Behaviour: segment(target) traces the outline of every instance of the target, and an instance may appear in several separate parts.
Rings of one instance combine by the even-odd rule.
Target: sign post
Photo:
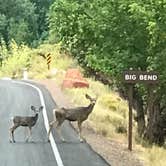
[[[50,69],[51,58],[51,54],[50,53],[46,55],[47,62],[48,68],[49,71]]]
[[[132,118],[133,120],[132,116],[133,112],[132,114],[132,109],[133,95],[133,85],[131,84],[129,85],[128,94],[128,98],[129,102],[128,100],[129,104],[128,103],[129,107],[129,115],[128,130],[128,148],[131,152],[132,150]]]
[[[128,95],[129,115],[128,132],[128,148],[131,152],[132,150],[132,118],[133,120],[132,115],[133,99],[133,87],[135,83],[139,83],[152,84],[157,84],[159,82],[159,78],[158,73],[154,72],[138,71],[128,70],[130,71],[124,71],[123,74],[123,82],[128,84]]]

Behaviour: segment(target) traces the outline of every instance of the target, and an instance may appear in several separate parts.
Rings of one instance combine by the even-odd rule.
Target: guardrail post
[[[28,75],[27,68],[24,68],[23,71],[23,79],[26,80],[28,79]]]

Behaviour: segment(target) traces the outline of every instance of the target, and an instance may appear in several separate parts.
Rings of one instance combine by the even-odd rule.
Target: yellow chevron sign
[[[49,54],[51,53],[47,54],[46,58],[47,60],[47,64],[50,64],[51,62],[51,54]]]
[[[48,69],[50,69],[51,58],[51,54],[49,52],[46,56],[47,61]]]

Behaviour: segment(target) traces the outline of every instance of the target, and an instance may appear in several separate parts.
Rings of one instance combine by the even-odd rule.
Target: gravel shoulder
[[[103,136],[96,133],[95,132],[90,126],[87,121],[83,125],[83,134],[86,139],[86,140],[88,143],[93,149],[95,151],[99,154],[112,166],[144,166],[144,162],[139,159],[138,158],[138,154],[141,153],[140,150],[139,151],[136,147],[131,153],[127,148],[127,143],[121,142],[117,140],[109,140]],[[68,97],[64,95],[61,89],[61,88],[56,85],[56,81],[52,80],[38,80],[37,82],[45,86],[46,90],[47,88],[51,94],[53,98],[56,102],[59,107],[63,106],[68,107],[72,106],[71,102],[70,104],[70,99],[68,99]],[[72,123],[74,128],[77,130],[77,127],[75,123]]]

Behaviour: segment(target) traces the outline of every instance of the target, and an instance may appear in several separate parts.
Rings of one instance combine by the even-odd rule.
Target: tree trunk
[[[163,128],[161,124],[162,119],[161,119],[160,102],[160,101],[156,99],[155,94],[153,92],[153,88],[154,87],[150,86],[148,92],[148,97],[147,114],[147,125],[146,132],[144,136],[149,142],[149,143],[153,143],[161,145],[164,143],[164,132]]]
[[[145,131],[145,116],[143,107],[143,103],[142,96],[140,96],[137,89],[135,87],[133,90],[133,108],[136,110],[137,114],[135,118],[134,116],[134,119],[137,123],[138,129],[137,127],[138,133],[138,134],[141,138],[142,136]],[[126,90],[123,89],[119,87],[118,92],[121,97],[125,99],[127,99],[127,97]]]
[[[145,129],[145,119],[143,105],[143,101],[141,96],[139,96],[138,91],[135,89],[134,88],[133,105],[134,108],[137,112],[137,117],[136,115],[135,119],[137,122],[138,130],[137,128],[138,132],[138,134],[141,138],[143,134]]]

